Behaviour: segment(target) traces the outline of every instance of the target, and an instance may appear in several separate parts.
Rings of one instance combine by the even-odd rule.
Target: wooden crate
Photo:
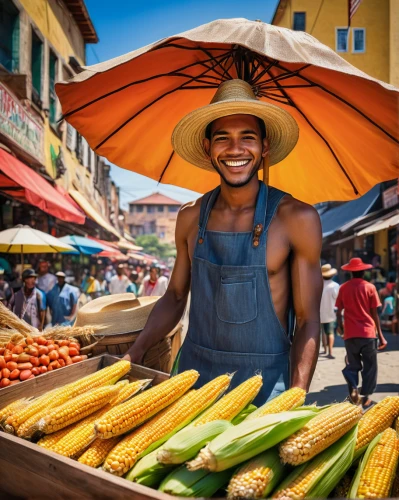
[[[135,500],[170,500],[171,496],[111,475],[100,470],[94,469],[44,449],[34,444],[0,431],[0,499],[27,498],[31,500],[78,499],[110,499],[114,500],[131,498]],[[21,397],[28,396],[38,396],[49,390],[79,379],[119,360],[109,355],[102,355],[46,374],[25,382],[0,390],[0,408]],[[133,364],[129,376],[131,380],[146,378],[153,378],[153,384],[157,384],[168,378],[167,374]]]

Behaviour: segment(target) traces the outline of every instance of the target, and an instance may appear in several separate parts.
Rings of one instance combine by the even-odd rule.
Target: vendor
[[[191,303],[188,333],[177,359],[176,372],[194,368],[200,372],[200,386],[221,373],[234,372],[233,387],[260,371],[263,376],[263,388],[254,402],[260,404],[290,387],[298,387],[308,390],[318,357],[320,337],[320,306],[322,279],[320,270],[321,226],[317,211],[312,207],[275,188],[258,181],[258,169],[281,162],[297,144],[298,126],[292,116],[281,108],[257,100],[250,86],[242,80],[230,80],[221,84],[210,105],[193,111],[178,123],[171,138],[175,152],[195,166],[219,173],[221,185],[196,201],[183,206],[179,213],[176,228],[177,259],[166,293],[156,304],[143,331],[125,357],[139,364],[147,350],[158,342],[178,323],[184,311],[188,294],[191,289]]]

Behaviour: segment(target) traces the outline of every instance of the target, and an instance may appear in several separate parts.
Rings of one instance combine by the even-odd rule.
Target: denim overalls
[[[206,229],[210,213],[220,191],[219,187],[203,196],[200,213],[199,231],[192,263],[191,303],[188,332],[178,358],[178,372],[194,368],[201,373],[197,385],[201,386],[217,376],[226,373],[236,372],[232,382],[232,388],[260,371],[263,376],[263,386],[254,403],[260,405],[289,387],[289,363],[290,341],[294,320],[293,308],[290,304],[288,319],[288,335],[284,330],[275,312],[270,290],[266,262],[267,231],[280,201],[286,193],[260,183],[252,232],[228,232],[210,231]]]

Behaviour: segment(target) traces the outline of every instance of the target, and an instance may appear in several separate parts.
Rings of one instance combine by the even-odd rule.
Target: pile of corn
[[[386,498],[397,493],[399,482],[399,397],[387,397],[363,415],[359,407],[348,403],[333,404],[325,407],[304,406],[306,393],[302,389],[292,388],[255,410],[251,403],[261,389],[263,377],[256,375],[227,393],[232,376],[223,374],[197,390],[191,390],[199,375],[195,370],[189,370],[148,389],[149,380],[130,382],[120,379],[130,371],[130,363],[122,361],[73,383],[36,398],[19,400],[0,410],[0,426],[3,430],[34,441],[40,446],[90,467],[101,467],[104,471],[176,496],[189,497],[226,496],[230,499],[272,498],[283,499],[327,498],[331,494],[351,498]]]

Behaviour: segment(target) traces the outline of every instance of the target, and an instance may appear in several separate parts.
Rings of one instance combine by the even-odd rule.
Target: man
[[[42,331],[44,323],[46,307],[46,302],[43,294],[36,286],[36,281],[37,275],[33,269],[27,269],[22,272],[23,287],[10,299],[9,308],[13,312],[20,318],[24,320],[29,324]]]
[[[134,270],[132,270],[130,277],[131,281],[130,285],[128,285],[126,292],[133,293],[137,296],[139,295],[139,287],[137,282],[138,278],[138,273]]]
[[[379,350],[384,349],[387,343],[382,333],[378,315],[377,308],[381,305],[377,291],[374,285],[363,279],[365,270],[373,268],[371,264],[366,264],[359,258],[352,258],[348,264],[344,265],[341,269],[352,272],[352,279],[340,286],[336,304],[337,310],[338,331],[344,335],[345,346],[347,354],[347,364],[343,371],[344,378],[347,380],[351,401],[356,404],[362,404],[364,410],[374,405],[369,396],[376,390],[377,378],[377,346],[376,331],[380,342]],[[362,386],[360,394],[364,397],[361,400],[358,389],[359,375],[360,370],[362,374]],[[341,316],[344,309],[344,322]]]
[[[7,307],[13,293],[12,289],[9,284],[4,278],[4,269],[0,267],[0,299],[1,303]]]
[[[37,285],[40,290],[45,294],[46,294],[53,288],[57,281],[57,279],[55,275],[49,272],[49,263],[47,260],[41,259],[39,262],[38,270],[38,274]]]
[[[73,287],[65,281],[66,276],[64,272],[61,271],[56,273],[57,283],[47,295],[47,300],[52,317],[52,325],[71,325],[74,318],[77,306],[77,300],[75,291],[76,287]]]
[[[160,276],[160,272],[159,267],[155,266],[151,266],[149,275],[144,278],[140,290],[140,296],[163,296],[167,290],[168,284],[168,279],[164,276]]]
[[[331,279],[338,273],[336,269],[332,268],[330,264],[326,264],[321,267],[323,280],[323,289],[320,308],[320,318],[321,324],[322,342],[324,349],[324,354],[328,353],[327,357],[330,359],[335,359],[332,353],[334,344],[334,334],[336,318],[335,307],[336,300],[338,296],[339,285]]]
[[[109,285],[109,290],[110,294],[116,294],[125,293],[127,289],[130,284],[130,281],[125,274],[124,264],[119,264],[117,267],[117,274],[111,278]]]
[[[233,388],[259,370],[263,376],[263,386],[254,404],[261,404],[293,385],[308,390],[318,357],[320,338],[320,301],[322,286],[320,269],[321,229],[319,217],[315,209],[278,190],[258,181],[258,170],[268,162],[272,165],[284,159],[295,146],[299,129],[292,116],[280,108],[257,100],[249,84],[240,80],[230,80],[221,84],[210,105],[197,109],[181,120],[174,130],[171,143],[178,154],[198,167],[217,172],[220,177],[220,186],[196,201],[183,206],[178,215],[176,230],[177,258],[167,291],[155,306],[143,331],[125,356],[135,362],[141,362],[146,351],[173,329],[182,316],[191,286],[191,299],[189,329],[178,358],[178,371],[194,368],[200,372],[200,386],[221,373],[237,371],[232,382]]]

